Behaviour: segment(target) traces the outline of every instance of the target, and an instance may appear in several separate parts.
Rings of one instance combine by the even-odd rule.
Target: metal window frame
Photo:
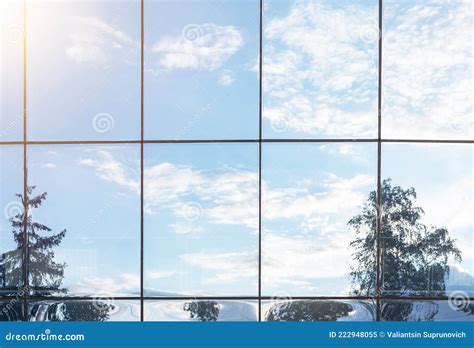
[[[259,84],[258,139],[221,139],[159,140],[145,139],[144,90],[145,0],[140,0],[140,140],[86,140],[72,141],[68,140],[40,141],[28,140],[27,129],[27,0],[23,0],[23,141],[0,141],[0,146],[17,145],[22,145],[23,151],[23,196],[27,197],[28,181],[27,155],[29,146],[54,145],[93,145],[116,144],[140,144],[140,289],[140,296],[133,296],[113,297],[118,301],[140,301],[140,321],[145,321],[144,314],[145,301],[213,300],[225,301],[229,300],[256,301],[258,305],[258,321],[262,321],[262,301],[277,301],[282,299],[262,295],[262,156],[263,144],[268,143],[371,143],[377,146],[377,180],[376,189],[377,195],[376,250],[376,288],[373,296],[292,296],[290,300],[369,300],[376,304],[376,321],[382,320],[382,301],[445,301],[451,299],[447,296],[387,296],[382,293],[381,234],[381,214],[382,152],[383,143],[474,144],[474,140],[440,139],[383,139],[382,134],[382,67],[383,0],[378,0],[378,27],[379,33],[378,50],[377,134],[377,138],[356,139],[344,138],[297,139],[293,138],[283,139],[263,138],[263,26],[264,0],[259,0]],[[234,143],[258,143],[258,288],[258,296],[145,296],[144,289],[144,144],[195,144],[198,143]],[[23,305],[22,321],[28,321],[28,307],[30,302],[37,301],[74,301],[95,300],[89,296],[31,296],[28,291],[23,291],[21,298]],[[23,283],[18,292],[25,289],[29,289],[29,254],[27,236],[26,221],[29,207],[25,206],[24,219],[24,244],[22,248],[22,259]],[[0,303],[10,300],[18,296],[0,294]],[[468,299],[474,302],[474,297]]]

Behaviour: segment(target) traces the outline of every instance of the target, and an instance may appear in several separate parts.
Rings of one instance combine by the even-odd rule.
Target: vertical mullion
[[[140,118],[140,321],[144,321],[144,181],[144,108],[144,0],[140,0],[140,36],[141,40],[140,47]]]
[[[261,290],[262,286],[261,282],[262,256],[262,105],[262,81],[263,51],[262,53],[263,45],[263,0],[260,0],[259,17],[259,167],[258,171],[259,179],[258,183],[259,187],[259,206],[258,210],[259,222],[259,227],[258,234],[259,232],[258,277],[258,321],[262,321],[261,314],[261,299],[262,295]]]
[[[377,157],[377,198],[376,207],[377,205],[376,214],[377,214],[376,229],[376,289],[375,293],[376,297],[376,320],[381,321],[381,272],[382,274],[381,266],[381,234],[382,212],[382,198],[381,196],[382,192],[381,181],[382,183],[381,174],[381,156],[382,144],[381,140],[382,102],[382,28],[383,6],[383,0],[379,0],[378,5],[378,30],[379,34],[378,49],[378,126]]]
[[[26,121],[27,113],[27,90],[26,86],[27,82],[26,73],[27,70],[26,61],[26,0],[23,0],[23,208],[23,234],[22,257],[23,287],[22,291],[23,303],[23,321],[28,321],[28,301],[27,301],[29,294],[29,279],[28,275],[29,269],[29,259],[28,232],[27,228],[28,218],[28,202],[27,159],[27,119]]]

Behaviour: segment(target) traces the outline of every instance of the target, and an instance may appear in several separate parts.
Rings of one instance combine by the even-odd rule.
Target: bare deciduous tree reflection
[[[190,302],[184,303],[183,310],[188,311],[191,319],[196,319],[200,321],[217,321],[219,315],[220,309],[219,304],[214,301],[194,301]]]
[[[399,186],[392,185],[391,179],[387,179],[382,182],[381,197],[381,263],[382,295],[387,294],[395,296],[446,296],[446,279],[449,274],[448,260],[452,259],[461,262],[461,253],[445,227],[426,226],[420,221],[424,213],[422,208],[415,205],[416,193],[414,188],[404,189]],[[353,262],[350,272],[352,280],[352,296],[372,296],[376,293],[377,217],[378,208],[376,191],[371,191],[361,213],[353,217],[347,224],[356,232],[356,237],[350,244]],[[295,301],[282,304],[276,304],[269,311],[266,320],[289,320],[293,321],[314,320],[333,320],[346,315],[353,310],[350,304],[330,301]],[[382,316],[391,320],[407,320],[414,307],[414,302],[389,302],[384,305]],[[438,304],[427,300],[423,320],[433,320],[438,311]]]

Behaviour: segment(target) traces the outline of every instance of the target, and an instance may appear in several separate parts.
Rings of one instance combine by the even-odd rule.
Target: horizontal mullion
[[[151,301],[182,300],[249,300],[280,301],[303,300],[373,300],[378,299],[382,301],[446,301],[452,299],[448,296],[367,296],[357,296],[353,297],[347,296],[293,296],[281,297],[263,296],[259,298],[258,296],[144,296],[142,300]],[[84,296],[28,296],[25,298],[29,301],[67,301],[102,300],[112,299],[118,301],[123,300],[138,301],[142,299],[140,296],[106,296],[102,297]],[[18,296],[0,296],[0,302],[6,302],[14,300],[18,300]],[[469,301],[474,301],[474,297],[465,299]]]
[[[382,139],[381,142],[384,143],[432,143],[451,144],[474,144],[474,140],[466,140],[446,139]]]
[[[188,140],[144,140],[143,142],[140,140],[68,140],[46,141],[0,141],[0,146],[5,145],[92,145],[103,145],[126,144],[174,144],[225,143],[311,143],[378,143],[379,139],[260,139],[192,139]],[[381,139],[380,143],[415,143],[452,144],[474,144],[474,140],[421,139]]]

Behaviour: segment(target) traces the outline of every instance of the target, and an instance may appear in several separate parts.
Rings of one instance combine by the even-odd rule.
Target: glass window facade
[[[472,130],[472,3],[464,1],[344,0],[281,1],[271,0],[178,1],[156,0],[86,1],[8,0],[1,3],[0,150],[0,321],[466,321],[473,320],[474,277],[473,204],[474,145]]]

